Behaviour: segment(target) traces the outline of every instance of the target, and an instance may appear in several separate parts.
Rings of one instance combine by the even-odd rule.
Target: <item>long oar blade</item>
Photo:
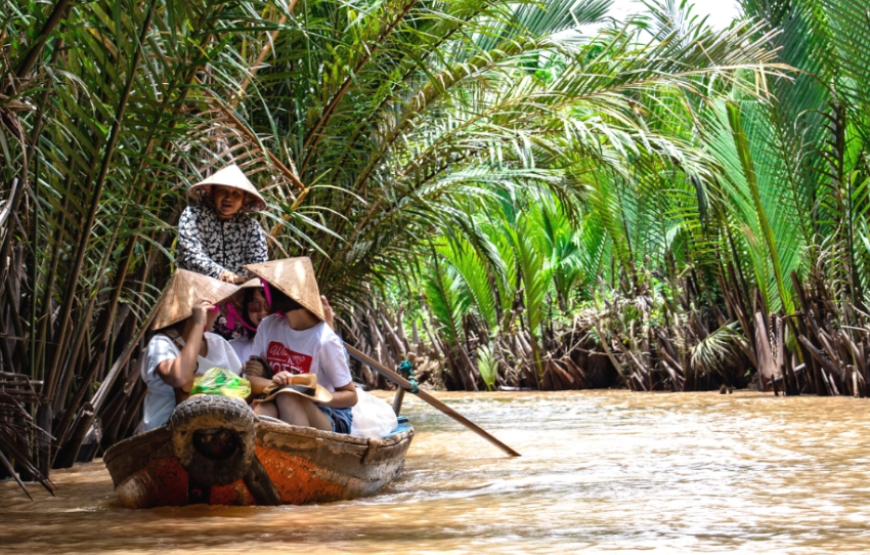
[[[411,383],[400,375],[346,343],[345,347],[350,355],[375,370],[407,391],[413,393],[423,400],[471,430],[511,456],[520,456],[520,454],[484,430],[468,419],[433,396],[422,390],[414,392]]]

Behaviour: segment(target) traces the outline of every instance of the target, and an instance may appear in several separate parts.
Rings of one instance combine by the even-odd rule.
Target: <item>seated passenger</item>
[[[178,402],[185,399],[192,388],[195,375],[204,373],[214,367],[224,368],[236,374],[241,372],[241,363],[229,343],[220,336],[209,332],[218,316],[217,304],[237,292],[238,287],[192,272],[179,269],[173,276],[168,290],[158,310],[152,329],[159,330],[151,339],[142,357],[141,376],[147,387],[144,403],[144,432],[153,429],[166,423]]]
[[[238,329],[241,335],[229,342],[242,364],[250,360],[253,342],[258,327],[263,318],[271,314],[271,310],[265,298],[262,282],[256,277],[242,285],[239,292],[234,297],[238,304],[231,301],[227,303],[228,316],[227,321],[228,327]]]
[[[320,297],[311,262],[306,256],[251,265],[245,267],[265,281],[265,295],[274,313],[261,321],[251,352],[268,363],[275,377],[270,381],[249,376],[263,375],[260,361],[250,361],[244,366],[255,393],[260,393],[268,386],[290,386],[294,375],[313,374],[316,378],[316,383],[331,394],[331,400],[308,399],[300,395],[277,395],[270,401],[255,404],[255,413],[278,418],[290,424],[349,434],[352,420],[351,409],[357,402],[357,396],[341,340],[325,321],[328,316]]]

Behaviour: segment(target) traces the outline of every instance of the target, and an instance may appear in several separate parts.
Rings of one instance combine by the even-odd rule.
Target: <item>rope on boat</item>
[[[411,387],[409,391],[414,394],[419,393],[419,387],[417,381],[413,377],[414,370],[413,365],[410,361],[406,360],[402,361],[398,368],[398,372],[404,376],[410,383]]]

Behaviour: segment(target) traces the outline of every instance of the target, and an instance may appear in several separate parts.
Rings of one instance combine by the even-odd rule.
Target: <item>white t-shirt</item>
[[[149,343],[142,357],[141,376],[147,387],[147,391],[144,401],[144,412],[143,431],[147,431],[163,425],[167,422],[176,405],[174,388],[165,382],[156,371],[157,366],[163,361],[176,359],[180,354],[180,350],[168,336],[163,334],[156,334]],[[208,353],[206,357],[198,356],[196,374],[200,375],[215,367],[223,368],[240,375],[241,365],[239,359],[227,341],[220,336],[212,333],[205,333],[204,337],[208,346]],[[179,336],[177,340],[180,345],[184,346],[184,339]]]
[[[229,341],[229,343],[232,347],[242,365],[248,361],[252,353],[254,338],[244,335],[236,339]]]
[[[268,361],[274,373],[286,371],[296,374],[305,373],[314,373],[317,377],[318,383],[331,392],[352,382],[352,378],[341,340],[327,324],[321,322],[311,328],[301,331],[293,330],[284,315],[274,314],[262,320],[254,340],[252,354],[257,355]]]

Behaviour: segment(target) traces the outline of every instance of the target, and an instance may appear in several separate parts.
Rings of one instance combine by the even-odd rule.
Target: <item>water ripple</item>
[[[105,469],[98,463],[52,474],[60,489],[56,499],[37,492],[34,504],[26,501],[11,483],[0,484],[0,552],[81,553],[107,552],[120,553],[513,553],[865,553],[870,547],[870,465],[868,401],[807,397],[783,399],[760,394],[634,394],[623,391],[552,393],[441,394],[443,400],[524,454],[514,460],[413,397],[404,406],[418,432],[407,458],[404,476],[370,499],[318,506],[265,508],[194,507],[131,511],[118,507]]]

